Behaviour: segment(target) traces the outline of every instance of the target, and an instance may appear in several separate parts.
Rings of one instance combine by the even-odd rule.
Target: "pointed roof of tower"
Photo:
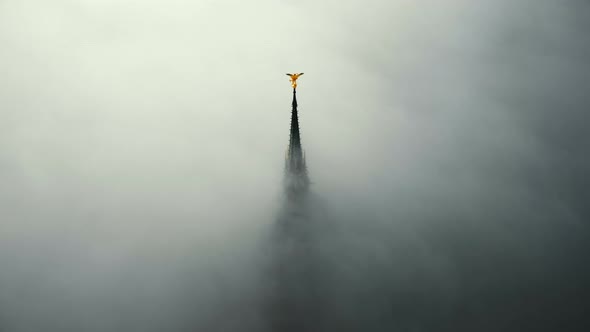
[[[285,168],[286,174],[285,174],[288,192],[293,193],[297,193],[305,191],[309,185],[309,181],[304,153],[302,148],[299,124],[296,94],[296,90],[294,87],[293,91],[293,95],[291,116],[290,137]]]

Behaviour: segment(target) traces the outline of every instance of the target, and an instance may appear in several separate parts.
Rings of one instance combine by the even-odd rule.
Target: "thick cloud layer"
[[[291,90],[284,72],[304,71],[298,89],[301,129],[314,194],[311,214],[318,215],[317,249],[322,260],[323,318],[327,328],[370,331],[587,330],[583,309],[588,306],[589,170],[587,119],[590,79],[589,5],[587,1],[335,1],[259,2],[223,1],[20,1],[0,2],[0,282],[0,331],[184,331],[188,330],[261,331],[267,324],[264,307],[268,290],[269,233],[280,209],[284,150],[287,143]]]

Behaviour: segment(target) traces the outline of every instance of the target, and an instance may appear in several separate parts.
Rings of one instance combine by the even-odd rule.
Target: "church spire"
[[[294,86],[293,91],[293,95],[291,117],[290,138],[285,167],[286,186],[288,193],[300,193],[307,190],[309,183],[304,153],[301,144],[301,139],[300,135],[296,94],[296,90]]]

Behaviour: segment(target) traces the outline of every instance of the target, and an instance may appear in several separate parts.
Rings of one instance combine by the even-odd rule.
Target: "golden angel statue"
[[[302,73],[298,73],[292,74],[288,73],[285,75],[290,76],[290,80],[291,84],[294,89],[297,87],[297,82],[296,82],[299,77],[300,76],[304,74]]]

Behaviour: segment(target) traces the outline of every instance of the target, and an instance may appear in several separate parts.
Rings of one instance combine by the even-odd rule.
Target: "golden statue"
[[[294,89],[297,87],[297,82],[296,82],[299,76],[303,75],[303,73],[297,73],[293,74],[287,73],[286,75],[290,76],[290,80],[291,84]]]

